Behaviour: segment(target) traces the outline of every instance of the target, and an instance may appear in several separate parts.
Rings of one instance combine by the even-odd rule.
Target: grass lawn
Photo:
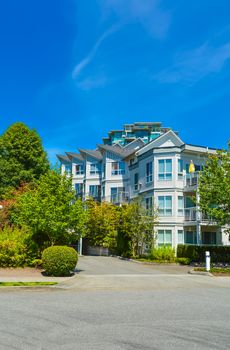
[[[230,275],[230,268],[212,268],[211,267],[210,272],[216,275],[217,274],[225,274]],[[206,271],[206,269],[204,268],[194,268],[194,271]]]
[[[0,282],[0,287],[3,286],[42,286],[53,285],[57,284],[57,282]]]

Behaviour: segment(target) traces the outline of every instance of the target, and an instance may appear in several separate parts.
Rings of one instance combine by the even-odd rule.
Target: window
[[[65,165],[65,170],[66,174],[70,175],[71,173],[71,169],[72,171],[71,166],[72,165]]]
[[[159,196],[158,199],[159,215],[162,216],[172,216],[172,196]]]
[[[158,242],[158,246],[168,245],[171,246],[172,244],[172,230],[158,230],[157,240]]]
[[[124,191],[125,190],[124,187],[111,187],[110,192],[111,190],[111,202],[113,203],[117,203],[121,201],[125,194]]]
[[[125,163],[123,162],[112,162],[112,175],[121,175],[125,174]]]
[[[97,163],[94,163],[90,164],[90,175],[92,175],[99,174],[100,172],[100,165]]]
[[[75,167],[75,173],[76,175],[80,175],[84,174],[84,169],[83,164],[76,164]]]
[[[104,162],[103,167],[103,178],[107,177],[106,176],[106,164]]]
[[[104,199],[105,195],[105,186],[102,186],[102,196]]]
[[[178,159],[178,180],[183,180],[183,160],[182,159]]]
[[[152,197],[147,197],[149,198],[145,198],[145,204],[147,213],[145,214],[149,215],[152,215],[153,202]]]
[[[76,196],[82,196],[83,190],[83,184],[81,183],[77,183],[76,182],[75,187]]]
[[[168,181],[172,180],[172,159],[160,159],[162,160],[158,160],[158,180],[164,180]]]
[[[159,215],[162,216],[171,216],[172,214],[172,196],[159,196],[158,199]]]
[[[184,214],[184,197],[182,196],[178,196],[178,216],[183,216]]]
[[[197,244],[197,236],[196,232],[188,231],[185,232],[184,243],[187,244]]]
[[[152,164],[153,166],[152,162],[148,162],[146,165],[146,183],[151,183],[152,181],[152,172],[153,168]]]
[[[134,176],[134,190],[137,191],[138,189],[138,185],[139,177],[138,173],[135,173]]]
[[[97,197],[98,197],[99,193],[99,186],[97,185],[90,185],[89,188],[89,196],[94,198]]]
[[[177,243],[180,244],[184,244],[184,234],[183,230],[178,230],[177,233]]]

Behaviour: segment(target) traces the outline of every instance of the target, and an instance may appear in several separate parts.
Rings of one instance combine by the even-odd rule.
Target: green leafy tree
[[[74,191],[72,187],[71,178],[60,174],[50,170],[46,174],[41,176],[40,180],[19,197],[11,213],[11,218],[14,224],[31,229],[33,234],[34,240],[41,246],[70,244],[76,242],[80,235],[84,235],[87,219],[87,213],[81,200],[76,200]]]
[[[210,156],[208,160],[205,168],[199,179],[199,197],[200,195],[199,203],[201,210],[214,219],[221,225],[230,225],[230,148],[226,151],[221,151],[214,155]],[[230,233],[229,229],[226,230]]]
[[[0,138],[0,198],[2,198],[5,193],[13,188],[18,188],[23,183],[28,183],[40,178],[39,177],[47,172],[49,168],[49,164],[46,153],[43,149],[41,139],[35,130],[31,130],[24,124],[19,122],[12,125],[6,131]]]
[[[117,239],[119,216],[119,207],[116,206],[110,203],[99,203],[90,199],[87,202],[87,210],[89,219],[87,227],[88,229],[87,238],[89,238],[91,244],[98,246],[108,247],[112,250],[116,250],[117,244]]]
[[[155,226],[157,223],[157,217],[158,219],[157,211],[154,207],[151,209],[145,209],[143,202],[143,198],[140,198],[126,205],[121,206],[120,221],[118,240],[118,247],[119,253],[126,255],[130,255],[135,256],[140,255],[144,253],[146,246],[150,250],[154,246],[155,240]]]

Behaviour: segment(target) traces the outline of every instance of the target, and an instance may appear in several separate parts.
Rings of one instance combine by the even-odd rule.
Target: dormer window
[[[121,162],[112,162],[112,169],[111,174],[114,175],[121,175],[125,174],[125,163],[120,161]]]
[[[76,164],[75,167],[75,173],[76,175],[80,175],[84,174],[84,169],[83,164]]]
[[[91,163],[90,166],[90,175],[95,175],[100,173],[100,165],[97,163]]]

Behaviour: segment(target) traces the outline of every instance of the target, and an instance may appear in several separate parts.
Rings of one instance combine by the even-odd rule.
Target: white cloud
[[[84,79],[77,83],[77,86],[82,90],[87,91],[96,88],[101,88],[105,86],[107,82],[107,78],[104,76],[100,76],[102,77],[88,77],[85,79]]]
[[[195,83],[208,75],[217,73],[221,71],[225,64],[230,58],[230,42],[216,47],[211,45],[207,42],[202,45],[192,50],[187,51],[175,54],[172,66],[161,71],[152,78],[162,83],[174,83],[183,82],[191,84]]]
[[[169,11],[162,8],[161,3],[162,5],[162,0],[100,0],[101,7],[105,18],[112,14],[116,16],[118,20],[125,23],[134,22],[138,22],[150,33],[155,37],[160,38],[164,38],[168,31],[170,25],[171,19],[171,15]]]
[[[102,34],[96,42],[92,49],[91,50],[86,57],[79,62],[75,67],[72,73],[72,75],[73,79],[74,79],[78,78],[85,67],[89,65],[95,56],[97,52],[104,40],[118,29],[118,25],[114,25]]]

